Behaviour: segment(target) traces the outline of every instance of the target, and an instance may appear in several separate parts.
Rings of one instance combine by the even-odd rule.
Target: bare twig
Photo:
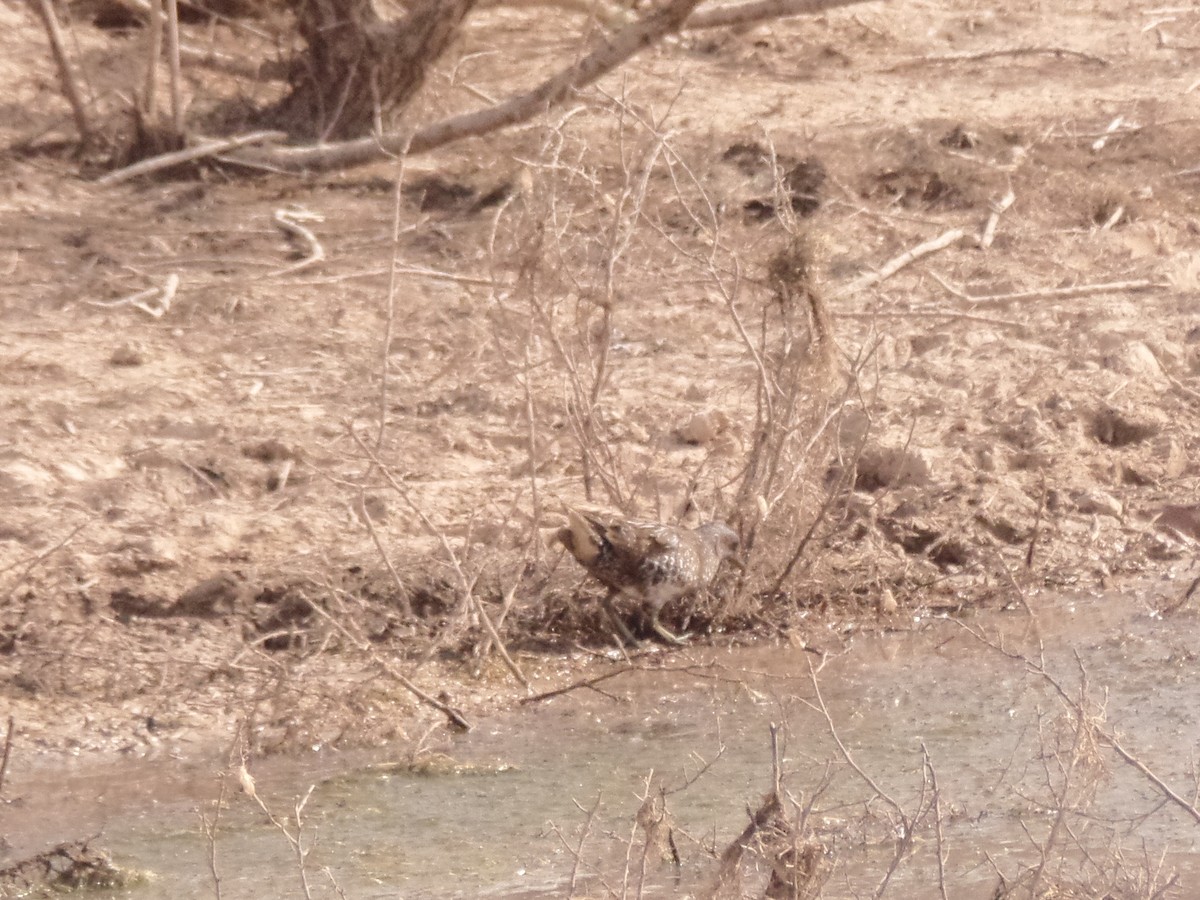
[[[578,689],[592,687],[597,684],[628,672],[641,669],[641,667],[629,664],[604,674],[585,679],[554,689],[523,698],[519,701],[521,706],[539,702],[569,693]]]
[[[40,552],[28,560],[18,560],[0,570],[0,575],[5,574],[23,563],[25,567],[10,588],[2,606],[11,600],[12,596],[16,589],[35,568],[55,553],[69,545],[76,536],[95,521],[95,517],[86,520],[71,531],[63,538],[52,546]]]
[[[255,81],[282,80],[286,78],[286,66],[277,60],[253,61],[223,53],[212,47],[205,48],[192,46],[181,42],[179,51],[182,64],[201,66],[209,69],[243,77]]]
[[[583,856],[583,849],[590,832],[601,801],[601,795],[597,794],[596,801],[587,812],[583,828],[577,843],[572,850],[573,862],[568,894],[568,900],[574,897],[577,886],[579,871]]]
[[[509,654],[496,628],[478,596],[473,593],[470,596],[474,603],[476,610],[488,633],[495,645],[505,665],[517,680],[529,691],[530,684],[520,668]]]
[[[321,605],[309,600],[309,607],[360,650],[366,652],[376,665],[424,704],[443,713],[454,726],[464,731],[471,731],[472,725],[461,712],[446,702],[431,695],[420,688],[409,678],[398,670],[391,662],[380,657],[366,640],[353,634],[339,621],[329,614]]]
[[[397,166],[397,174],[394,186],[392,232],[391,238],[392,250],[389,268],[389,280],[385,303],[385,324],[381,347],[379,418],[375,447],[378,453],[382,449],[388,415],[388,407],[391,346],[395,322],[395,300],[398,283],[397,274],[397,264],[400,250],[401,220],[403,205],[403,187],[407,158],[407,152],[400,154]]]
[[[222,900],[221,878],[218,865],[217,842],[218,826],[225,801],[227,772],[222,772],[219,781],[219,787],[218,796],[214,805],[214,812],[211,820],[200,810],[201,825],[208,847],[207,862],[213,883],[215,900]]]
[[[366,495],[364,489],[360,491],[358,508],[354,511],[360,516],[379,555],[390,575],[397,592],[397,600],[405,617],[412,617],[412,609],[410,601],[408,588],[392,561],[388,552],[376,530],[365,500]]]
[[[303,824],[302,813],[315,788],[315,784],[310,786],[304,796],[297,801],[294,808],[295,834],[289,829],[286,822],[277,817],[267,804],[257,793],[254,781],[243,758],[237,772],[239,780],[244,792],[255,802],[268,818],[272,825],[282,833],[295,854],[302,891],[305,900],[311,900],[311,894],[308,882],[306,863],[309,850],[303,843]]]
[[[945,874],[945,866],[947,854],[944,845],[943,827],[940,803],[940,792],[934,767],[925,743],[922,740],[921,747],[924,766],[927,772],[931,788],[931,808],[934,819],[938,873],[939,894],[943,900],[948,900],[947,888]]]

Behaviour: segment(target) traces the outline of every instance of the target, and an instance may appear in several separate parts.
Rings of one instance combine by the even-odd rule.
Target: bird
[[[722,563],[727,561],[742,568],[735,555],[739,545],[738,534],[724,522],[714,521],[694,529],[655,522],[647,522],[566,508],[568,526],[558,529],[557,539],[590,574],[609,589],[603,603],[606,611],[628,643],[635,645],[639,643],[613,606],[612,599],[621,593],[640,599],[649,613],[651,629],[666,642],[677,645],[685,643],[684,639],[668,630],[660,621],[661,610],[666,604],[683,596],[695,594],[709,587]]]

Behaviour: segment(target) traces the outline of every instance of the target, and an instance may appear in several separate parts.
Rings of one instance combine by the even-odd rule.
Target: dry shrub
[[[748,576],[722,586],[720,604],[697,603],[665,613],[692,626],[744,627],[760,620],[763,604],[774,604],[798,574],[830,494],[824,478],[846,402],[836,389],[838,365],[830,318],[817,279],[819,241],[800,229],[785,202],[775,204],[785,215],[765,228],[727,220],[696,174],[708,161],[687,155],[630,103],[613,100],[609,141],[586,143],[573,127],[577,109],[546,131],[524,192],[498,214],[492,251],[496,271],[516,271],[515,283],[492,296],[492,333],[509,380],[523,392],[533,529],[556,526],[562,502],[591,502],[634,517],[687,524],[721,518],[739,529]],[[657,324],[681,320],[680,307],[696,310],[695,332]],[[696,343],[696,356],[676,361],[665,356],[683,341]],[[704,454],[680,452],[694,430]],[[786,197],[785,175],[776,164],[777,192]],[[716,341],[705,330],[724,329]]]
[[[739,331],[758,370],[753,438],[736,491],[736,508],[741,527],[748,574],[738,604],[729,607],[730,616],[755,610],[756,603],[777,599],[794,574],[819,525],[830,491],[845,485],[825,486],[824,473],[843,405],[830,403],[837,363],[831,320],[814,273],[815,263],[811,239],[805,234],[793,234],[788,242],[768,259],[767,274],[771,294],[760,298],[754,310],[756,339],[739,323]],[[729,304],[730,315],[740,322],[740,312],[731,297]]]

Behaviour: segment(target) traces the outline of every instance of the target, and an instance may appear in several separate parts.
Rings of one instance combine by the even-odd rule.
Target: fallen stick
[[[425,692],[387,660],[378,655],[368,642],[351,632],[320,605],[308,598],[307,602],[311,610],[324,619],[360,650],[365,651],[373,662],[411,694],[423,703],[443,713],[453,725],[464,731],[471,731],[472,725],[461,712],[447,703]]]
[[[531,90],[491,107],[446,119],[412,132],[395,132],[328,144],[280,148],[230,155],[229,161],[256,166],[267,165],[290,171],[316,171],[360,165],[405,153],[423,153],[458,139],[482,134],[529,119],[560,104],[575,91],[593,82],[626,60],[668,34],[676,32],[700,0],[671,0],[665,6],[610,36],[595,50]]]
[[[1119,131],[1125,123],[1124,117],[1119,115],[1111,121],[1099,138],[1092,143],[1091,148],[1092,152],[1098,152],[1104,149],[1112,135]]]
[[[835,8],[858,4],[864,0],[754,0],[745,3],[702,10],[691,15],[684,24],[683,29],[687,31],[748,24],[769,19],[782,18],[803,15],[814,15]]]
[[[519,701],[520,705],[526,705],[538,702],[568,693],[581,688],[589,688],[599,683],[640,668],[634,665],[625,665],[615,670],[598,676],[579,681],[551,690],[523,698]]]
[[[932,309],[916,310],[883,311],[860,313],[850,312],[833,314],[834,318],[872,320],[878,318],[926,318],[949,319],[1023,329],[1029,328],[1027,324],[1015,320],[950,311],[944,311]]]
[[[990,213],[978,240],[979,248],[988,249],[993,243],[1000,216],[1010,208],[1015,201],[1015,195],[1010,186],[1005,195],[997,201],[990,203]]]
[[[113,301],[84,301],[89,305],[104,308],[118,308],[124,306],[132,306],[156,318],[160,318],[168,312],[176,295],[180,282],[179,274],[171,273],[167,278],[162,288],[150,288]],[[157,304],[151,307],[146,301],[152,298],[157,298]]]
[[[886,71],[892,72],[925,64],[935,64],[980,61],[996,58],[1033,55],[1053,55],[1061,58],[1067,56],[1076,58],[1102,66],[1108,66],[1112,63],[1105,58],[1067,48],[1048,46],[1031,46],[1027,47],[1000,49],[973,53],[951,54],[936,56],[922,56],[896,64]]]
[[[966,232],[961,228],[954,228],[935,238],[920,244],[902,253],[886,263],[877,271],[863,276],[833,291],[831,297],[837,297],[858,292],[864,289],[887,279],[900,270],[918,259],[953,245],[964,238]]]
[[[510,655],[501,638],[495,625],[486,611],[481,600],[472,592],[470,596],[479,615],[489,635],[505,665],[513,675],[527,690],[531,689],[530,684],[520,668]]]
[[[954,286],[936,274],[930,274],[948,293],[973,304],[984,303],[1004,303],[1036,299],[1062,299],[1106,293],[1143,291],[1169,289],[1171,285],[1165,282],[1157,282],[1149,280],[1134,280],[1072,286],[1063,288],[1049,288],[998,294],[973,296]]]
[[[7,728],[2,757],[0,757],[0,795],[2,797],[5,778],[9,762],[13,736],[14,732],[14,717],[10,715],[7,721]]]
[[[177,165],[253,144],[284,140],[287,136],[285,132],[273,131],[261,131],[226,139],[207,141],[192,147],[148,158],[121,169],[116,170],[98,179],[95,184],[109,186]]]
[[[268,273],[266,277],[277,277],[293,273],[309,267],[325,259],[325,250],[312,231],[299,223],[301,219],[308,221],[323,221],[323,217],[318,214],[302,210],[279,209],[274,212],[273,220],[286,233],[299,239],[305,246],[307,251],[304,257],[293,264]]]
[[[811,13],[860,2],[864,0],[757,0],[737,6],[691,15],[700,0],[671,0],[662,7],[607,37],[596,49],[532,89],[493,106],[445,119],[414,131],[392,132],[328,144],[262,149],[228,156],[226,162],[284,172],[319,171],[351,167],[407,153],[422,154],[462,138],[477,136],[526,121],[557,107],[579,90],[591,84],[628,59],[671,34],[686,28],[706,28],[770,17]]]

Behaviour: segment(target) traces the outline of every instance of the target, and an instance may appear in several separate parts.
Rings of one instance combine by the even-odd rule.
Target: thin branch
[[[624,665],[617,669],[607,673],[572,683],[565,686],[523,698],[519,701],[521,705],[527,705],[560,696],[581,688],[588,688],[602,682],[634,670],[641,670],[642,667],[631,665]]]
[[[0,757],[0,797],[2,797],[5,778],[10,758],[12,744],[15,727],[14,717],[10,715],[7,721],[7,728],[2,757]]]
[[[175,137],[182,138],[184,131],[183,104],[181,94],[181,73],[178,0],[166,0],[167,20],[167,41],[169,68],[169,87],[171,98],[172,126]]]
[[[29,4],[42,21],[58,71],[63,93],[72,109],[77,129],[82,141],[87,142],[93,137],[93,131],[87,116],[84,102],[70,65],[64,46],[62,32],[50,0],[28,0]]]
[[[141,115],[146,122],[153,122],[157,117],[157,98],[158,64],[161,53],[164,15],[163,8],[163,0],[148,0],[149,28],[147,35],[147,53],[145,78],[141,103]]]
[[[457,727],[464,731],[470,731],[472,726],[462,713],[447,703],[426,693],[388,661],[378,656],[368,642],[353,634],[340,622],[318,604],[308,600],[309,607],[337,630],[360,650],[365,651],[380,668],[423,703],[441,712]]]

